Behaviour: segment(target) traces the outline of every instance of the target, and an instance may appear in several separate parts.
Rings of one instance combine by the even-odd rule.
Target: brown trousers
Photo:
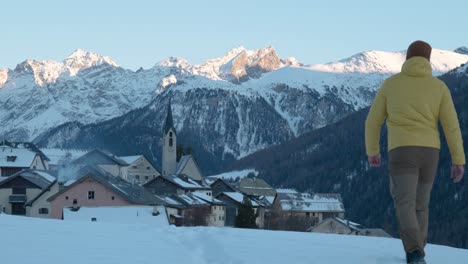
[[[439,157],[439,149],[429,147],[409,146],[405,146],[392,149],[389,153],[389,162],[390,190],[394,201],[396,212],[396,216],[399,224],[400,234],[405,251],[408,253],[418,249],[424,253],[424,248],[427,242],[429,207],[430,196],[437,169]]]

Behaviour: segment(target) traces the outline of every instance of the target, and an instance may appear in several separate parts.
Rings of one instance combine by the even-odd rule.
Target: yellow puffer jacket
[[[380,153],[379,143],[381,126],[386,118],[388,133],[388,150],[403,146],[422,146],[440,148],[440,139],[438,127],[438,123],[440,119],[452,158],[452,164],[465,164],[465,157],[462,139],[457,116],[450,92],[445,84],[440,80],[432,76],[432,69],[429,61],[422,57],[412,57],[403,64],[401,72],[385,80],[378,92],[371,107],[366,121],[365,130],[366,151],[368,156],[374,156]]]

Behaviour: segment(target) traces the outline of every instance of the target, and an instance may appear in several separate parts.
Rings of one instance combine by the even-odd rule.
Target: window
[[[92,223],[93,222],[96,222],[97,220],[97,218],[91,218]]]
[[[110,198],[113,200],[115,200],[115,197],[113,196]]]
[[[171,136],[169,139],[169,146],[172,147],[173,145],[173,139]]]
[[[95,196],[95,192],[93,191],[88,191],[88,200],[94,200]]]
[[[69,197],[67,196],[64,198],[67,200],[69,200]]]
[[[36,169],[36,166],[34,164],[33,169]]]
[[[309,217],[310,217],[310,212],[306,212],[306,216]]]
[[[138,180],[140,179],[140,176],[139,175],[135,175],[135,179]]]
[[[214,206],[214,210],[216,210],[216,206]]]
[[[38,211],[39,214],[48,214],[49,213],[48,208],[40,208]]]
[[[148,180],[149,177],[147,176],[145,176],[145,180]]]
[[[77,203],[77,199],[73,199],[73,205],[76,205]]]
[[[12,194],[26,194],[26,188],[21,188],[13,187],[12,192]]]
[[[132,166],[133,169],[137,169],[137,166]]]
[[[219,216],[219,220],[221,220],[221,216]]]
[[[145,167],[148,169],[146,170],[150,170],[150,167],[149,166]]]
[[[7,156],[7,162],[15,162],[17,157],[18,156]]]

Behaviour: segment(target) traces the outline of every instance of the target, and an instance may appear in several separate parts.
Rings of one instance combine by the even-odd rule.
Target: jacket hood
[[[405,61],[405,63],[403,64],[401,72],[405,74],[410,76],[419,77],[432,76],[432,68],[430,63],[428,59],[422,57],[416,56],[418,57],[413,57]]]

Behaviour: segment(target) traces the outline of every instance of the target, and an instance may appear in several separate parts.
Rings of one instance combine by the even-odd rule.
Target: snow
[[[33,170],[35,171],[33,172],[39,175],[48,181],[52,183],[52,182],[56,180],[56,177],[55,177],[44,171]]]
[[[80,207],[79,210],[75,211],[71,208],[64,208],[63,211],[65,221],[91,222],[92,218],[96,218],[96,222],[130,224],[147,224],[159,227],[168,226],[169,224],[165,208],[162,206],[151,207],[153,206],[104,206],[102,207]],[[155,209],[159,213],[156,217],[152,214]]]
[[[280,188],[276,189],[277,194],[278,193],[285,194],[298,194],[298,191],[294,189],[286,188]]]
[[[8,78],[8,69],[0,69],[0,90],[4,86]]]
[[[342,202],[336,197],[331,196],[323,194],[296,193],[295,193],[278,193],[281,205],[282,210],[287,211],[295,211],[318,212],[344,212],[344,207]]]
[[[236,179],[237,177],[242,178],[246,177],[250,174],[252,173],[253,174],[257,177],[258,173],[256,170],[252,169],[244,169],[246,170],[234,171],[227,172],[220,174],[208,176],[208,178],[212,178],[231,179]]]
[[[368,264],[394,264],[405,263],[401,240],[390,238],[366,237],[356,236],[299,232],[273,231],[212,227],[186,227],[162,226],[137,223],[124,224],[96,222],[79,222],[21,217],[0,214],[0,220],[2,228],[2,237],[9,238],[0,240],[0,247],[4,253],[0,256],[2,263],[15,264],[33,263],[38,264],[53,264],[57,263],[80,264],[85,263],[89,264],[164,263],[217,264],[221,263],[232,264],[264,263],[275,264],[291,263],[298,264],[318,263],[337,264],[351,263]],[[430,264],[463,263],[468,262],[468,250],[429,244],[426,249],[427,253],[426,260]]]
[[[222,193],[229,197],[233,200],[238,202],[239,203],[243,203],[244,195],[242,193],[236,192],[224,192]],[[252,200],[251,201],[251,202],[254,207],[259,206],[259,205],[256,201]]]
[[[196,89],[228,90],[235,96],[246,96],[253,100],[260,97],[264,98],[288,123],[295,136],[299,135],[304,121],[302,114],[281,103],[285,93],[277,91],[278,85],[293,89],[317,93],[322,97],[334,88],[333,94],[358,110],[368,106],[371,102],[372,94],[377,91],[384,78],[400,70],[405,58],[405,52],[367,51],[337,62],[304,66],[291,57],[284,60],[279,69],[261,75],[259,79],[251,79],[241,84],[234,84],[229,81],[232,76],[232,60],[242,54],[246,54],[247,67],[254,64],[274,50],[271,46],[255,50],[248,50],[243,47],[239,47],[227,52],[224,56],[209,60],[199,65],[192,65],[184,59],[173,57],[159,63],[153,68],[136,72],[119,67],[111,58],[79,49],[74,52],[62,62],[28,60],[18,65],[15,70],[0,69],[0,118],[3,122],[0,134],[6,134],[17,140],[32,140],[50,129],[68,122],[79,122],[85,124],[96,123],[120,116],[134,109],[146,106],[165,89],[176,89],[182,93]],[[433,49],[432,62],[435,74],[444,73],[468,61],[468,55],[443,50]],[[263,142],[255,142],[253,137],[246,137],[242,126],[239,130],[239,149],[233,146],[224,147],[226,154],[231,153],[237,158],[243,157],[257,150],[270,146]],[[325,125],[317,124],[318,128]]]
[[[4,146],[0,146],[0,167],[14,167],[29,168],[34,160],[37,154],[34,152],[28,149],[20,147],[16,148],[11,147],[2,145]],[[8,157],[10,157],[11,156],[16,156],[16,157],[15,161],[7,161]]]
[[[310,69],[324,72],[345,73],[349,72],[368,73],[397,73],[401,71],[401,67],[406,59],[406,51],[395,52],[377,51],[369,51],[353,55],[352,57],[336,62],[325,64],[318,64],[309,66]],[[467,61],[468,61],[468,55],[467,55],[445,50],[433,49],[431,56],[431,66],[432,64],[434,74],[439,75],[459,66]]]
[[[77,181],[75,180],[69,180],[65,182],[64,185],[65,187],[69,186],[75,182]]]
[[[69,159],[68,161],[71,161],[81,156],[85,155],[88,151],[75,149],[69,149],[49,148],[41,148],[43,149],[39,149],[49,158],[49,164],[52,165],[57,165],[62,161]]]
[[[140,158],[144,156],[141,155],[137,155],[133,156],[125,156],[117,157],[123,160],[127,163],[131,165],[133,163]]]
[[[219,200],[214,198],[215,197],[210,196],[205,193],[199,192],[193,192],[193,195],[207,202],[212,203],[217,203],[222,204],[223,202]]]

